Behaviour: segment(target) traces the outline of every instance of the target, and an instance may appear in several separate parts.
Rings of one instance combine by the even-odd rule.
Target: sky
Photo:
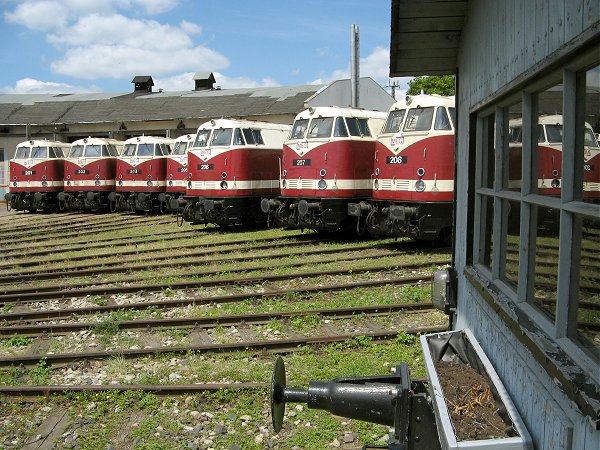
[[[357,24],[360,35],[360,76],[370,76],[384,88],[394,81],[405,91],[409,78],[388,79],[391,0],[66,0],[0,0],[0,93],[39,93],[128,92],[133,89],[131,82],[136,75],[152,75],[155,90],[180,91],[193,90],[195,72],[213,72],[217,85],[223,89],[321,84],[350,77],[351,25]]]

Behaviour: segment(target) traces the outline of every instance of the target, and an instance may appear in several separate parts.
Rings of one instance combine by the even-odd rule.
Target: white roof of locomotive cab
[[[195,140],[196,134],[194,133],[190,133],[178,137],[173,140],[174,143],[183,142],[192,142]]]
[[[419,94],[417,95],[408,95],[403,99],[395,103],[390,107],[390,111],[410,108],[436,106],[455,107],[455,96],[443,96],[435,94]]]
[[[145,143],[174,144],[174,139],[167,138],[158,136],[136,136],[128,139],[124,141],[124,145],[131,144],[147,144]]]
[[[286,131],[291,130],[291,125],[278,124],[267,122],[221,118],[219,119],[213,119],[202,124],[198,128],[198,130],[203,130],[217,128],[255,128]]]
[[[36,146],[43,146],[66,147],[70,147],[71,144],[59,141],[52,141],[44,139],[38,139],[36,140],[29,140],[18,143],[15,147],[20,147],[29,146],[27,147]]]
[[[295,120],[302,119],[308,119],[316,117],[346,117],[385,119],[387,115],[387,112],[368,110],[357,108],[330,106],[325,107],[321,106],[307,108],[296,115]]]
[[[71,146],[78,145],[97,145],[110,144],[115,145],[118,147],[123,145],[123,141],[120,141],[115,139],[105,138],[93,137],[89,137],[83,138],[76,140],[71,143]]]

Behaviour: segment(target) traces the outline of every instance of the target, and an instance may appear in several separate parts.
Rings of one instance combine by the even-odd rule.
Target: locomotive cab
[[[161,205],[161,209],[176,211],[179,207],[179,199],[185,196],[186,191],[188,168],[188,150],[194,143],[196,136],[195,134],[186,134],[174,140],[171,153],[167,156],[166,171],[166,192],[159,194],[158,199]]]
[[[159,201],[159,195],[166,192],[166,173],[167,157],[171,152],[172,139],[150,136],[140,136],[126,140],[121,155],[117,158],[116,177],[116,191],[111,197],[118,210],[149,211],[160,208],[163,213],[167,204]]]
[[[14,158],[9,161],[10,173],[9,192],[5,194],[8,209],[35,211],[39,209],[49,211],[54,209],[58,206],[57,195],[63,188],[64,158],[69,148],[69,144],[55,141],[37,140],[30,140],[17,145]]]

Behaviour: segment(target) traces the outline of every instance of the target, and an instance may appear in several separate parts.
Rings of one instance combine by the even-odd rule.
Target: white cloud
[[[7,94],[34,94],[73,93],[98,92],[98,89],[92,87],[76,86],[64,83],[49,82],[27,78],[18,80],[14,86],[8,86],[0,87],[0,92]]]
[[[254,80],[248,77],[229,77],[218,72],[214,72],[214,74],[216,81],[215,85],[225,89],[245,88],[268,87],[275,87],[281,85],[277,81],[269,77],[264,78],[259,81]]]
[[[65,26],[70,15],[68,8],[59,1],[27,1],[18,5],[13,12],[5,12],[5,18],[8,22],[20,24],[32,30],[47,31]]]
[[[197,24],[184,20],[180,22],[180,28],[186,33],[191,35],[192,34],[200,34],[202,31],[202,27]]]
[[[264,78],[258,81],[247,77],[230,77],[218,72],[213,72],[216,81],[215,86],[225,89],[248,88],[269,87],[280,86],[280,83],[271,78]],[[190,91],[194,90],[194,84],[193,77],[196,72],[185,72],[173,76],[162,78],[153,77],[154,83],[154,92],[161,88],[165,91]]]
[[[153,15],[163,13],[170,10],[175,8],[178,4],[178,0],[133,0],[133,4],[136,8],[140,7],[144,9],[147,14]]]

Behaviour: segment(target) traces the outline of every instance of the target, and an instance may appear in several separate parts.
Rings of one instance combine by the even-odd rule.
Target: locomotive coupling
[[[425,386],[422,382],[410,380],[407,363],[401,363],[393,369],[391,375],[362,377],[338,378],[328,381],[311,381],[307,390],[287,387],[284,363],[282,358],[278,357],[275,362],[271,386],[271,411],[273,428],[277,433],[282,429],[286,402],[305,402],[309,408],[325,410],[335,415],[394,427],[391,433],[388,448],[396,450],[440,449],[435,419]]]
[[[266,214],[268,214],[270,211],[278,209],[281,205],[281,202],[275,199],[263,198],[261,200],[260,207],[262,212]]]
[[[310,203],[304,199],[302,199],[298,202],[297,206],[300,216],[306,216],[306,214],[310,211],[317,211],[321,209],[321,204],[318,202],[310,202]]]
[[[204,202],[204,210],[209,211],[217,209],[223,209],[224,207],[224,202],[223,200],[219,200],[205,199]]]
[[[388,215],[391,220],[403,222],[413,217],[416,217],[418,213],[418,208],[414,207],[410,207],[391,205],[389,207],[382,210],[383,213]]]
[[[361,217],[362,215],[366,215],[371,210],[371,206],[368,204],[364,202],[361,202],[357,203],[348,203],[347,210],[349,216],[357,217]]]

